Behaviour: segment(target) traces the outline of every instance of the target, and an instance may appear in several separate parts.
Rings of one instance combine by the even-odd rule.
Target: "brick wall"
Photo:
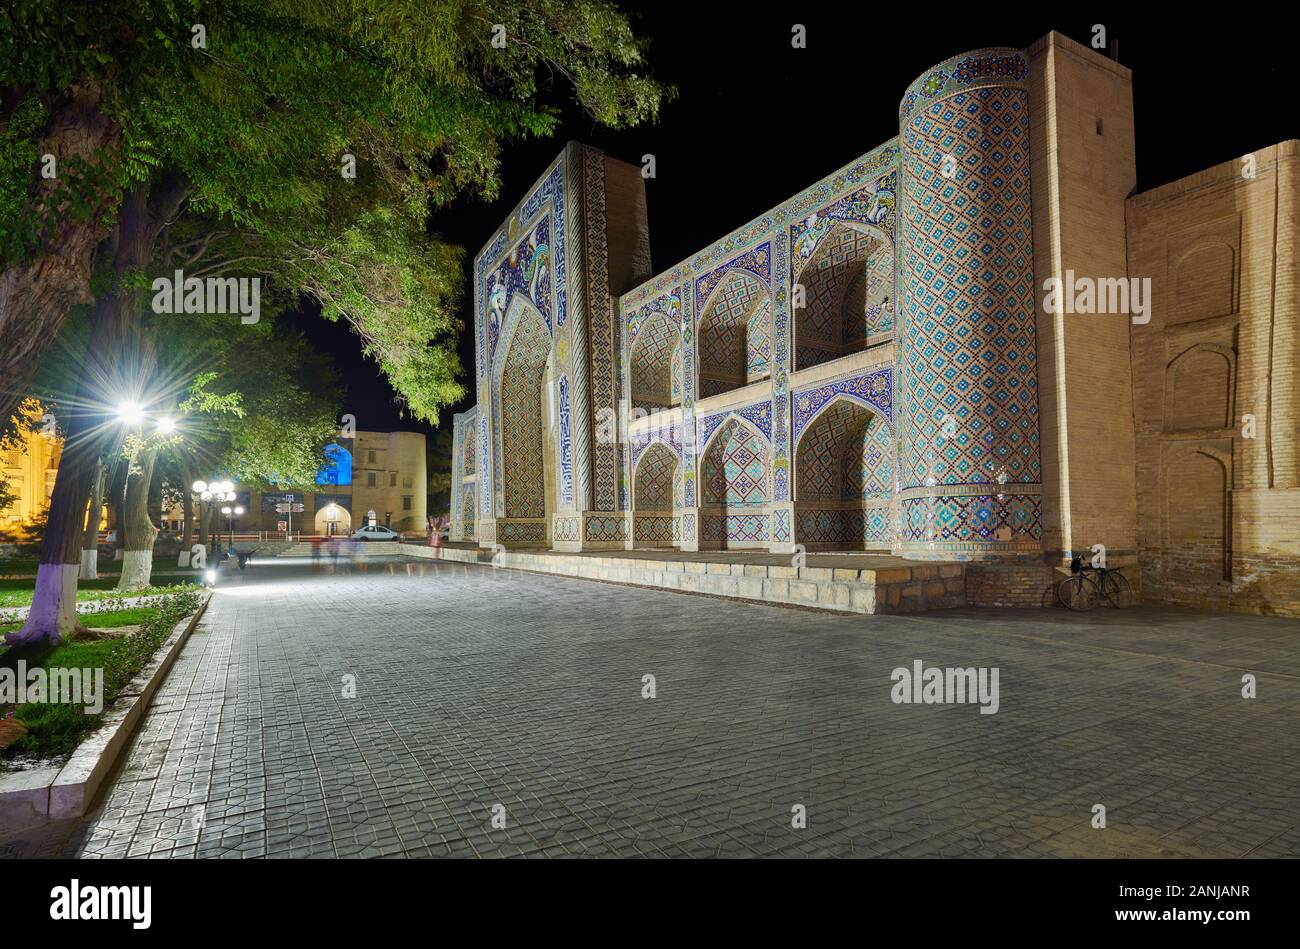
[[[965,578],[966,598],[969,605],[985,607],[1039,608],[1044,605],[1045,598],[1058,578],[1052,567],[1043,564],[999,565],[967,564]]]
[[[1129,275],[1152,278],[1152,322],[1131,328],[1139,541],[1144,600],[1199,607],[1300,616],[1300,473],[1297,469],[1297,428],[1300,379],[1297,375],[1297,235],[1300,223],[1296,193],[1300,143],[1290,141],[1254,152],[1254,176],[1243,160],[1234,160],[1129,199],[1127,206]]]
[[[1135,186],[1136,170],[1131,71],[1096,51],[1053,32],[1028,48],[1032,82],[1030,99],[1040,423],[1043,471],[1043,545],[1050,562],[1067,564],[1073,553],[1101,543],[1110,551],[1133,553],[1136,546],[1136,500],[1128,319],[1124,314],[1047,313],[1044,281],[1050,277],[1121,278],[1127,275],[1125,202]]]

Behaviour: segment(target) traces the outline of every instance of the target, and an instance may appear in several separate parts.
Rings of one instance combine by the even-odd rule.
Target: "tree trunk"
[[[4,637],[10,646],[35,654],[49,652],[79,628],[75,611],[82,528],[95,473],[95,463],[107,450],[117,453],[121,432],[118,423],[108,415],[107,406],[146,392],[153,369],[150,350],[141,336],[138,315],[143,293],[124,282],[126,273],[149,264],[158,234],[177,212],[187,192],[176,180],[169,180],[152,199],[148,183],[142,183],[125,198],[118,215],[112,244],[114,285],[97,299],[90,338],[51,499],[31,610],[22,629]],[[0,293],[0,313],[5,304]]]
[[[205,565],[209,542],[210,506],[200,500],[198,515],[198,544],[204,548],[205,554]]]
[[[75,304],[91,302],[90,284],[95,250],[108,233],[105,217],[117,204],[121,195],[111,188],[94,196],[87,214],[71,213],[66,196],[61,201],[60,190],[71,182],[61,174],[75,156],[100,168],[112,161],[121,147],[122,129],[99,109],[100,90],[92,85],[75,87],[49,104],[49,117],[36,152],[55,156],[56,179],[43,178],[39,162],[31,168],[31,182],[20,220],[34,224],[41,236],[39,245],[0,271],[0,410],[0,419],[8,419],[17,407],[42,357]]]
[[[97,579],[98,534],[107,475],[107,468],[102,458],[97,461],[95,476],[88,508],[86,523],[83,534],[79,579]]]
[[[177,566],[189,566],[192,554],[191,547],[191,537],[194,527],[194,496],[190,486],[194,483],[193,470],[186,455],[182,450],[178,455],[178,465],[183,483],[181,487],[183,520]]]
[[[95,474],[95,465],[105,449],[117,451],[118,430],[101,410],[82,409],[71,415],[51,498],[31,608],[23,629],[7,634],[4,641],[11,646],[38,653],[50,651],[78,629],[75,606],[83,527],[81,518],[86,512]],[[104,394],[100,389],[111,353],[118,352],[117,338],[121,331],[118,312],[98,306],[74,406],[83,407],[104,405]]]
[[[148,497],[156,460],[156,450],[144,450],[130,462],[124,508],[124,528],[125,548],[124,561],[118,589],[125,591],[137,591],[150,586],[153,549],[157,533],[148,512]]]

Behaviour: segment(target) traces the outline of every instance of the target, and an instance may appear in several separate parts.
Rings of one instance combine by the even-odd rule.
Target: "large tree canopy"
[[[284,301],[302,292],[318,300],[326,317],[348,321],[418,416],[434,421],[439,406],[460,396],[455,348],[459,255],[425,234],[428,212],[468,191],[496,196],[501,145],[520,136],[549,134],[557,124],[556,93],[571,95],[597,120],[613,127],[653,119],[667,91],[646,75],[642,46],[623,15],[605,0],[460,0],[114,0],[110,2],[9,0],[0,11],[0,374],[0,420],[9,418],[45,347],[74,303],[138,287],[166,263],[195,268],[195,274],[260,275]]]

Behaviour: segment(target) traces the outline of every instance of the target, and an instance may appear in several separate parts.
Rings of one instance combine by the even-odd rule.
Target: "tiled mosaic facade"
[[[479,520],[528,522],[493,534],[498,543],[548,524],[541,541],[576,546],[618,543],[761,544],[784,550],[795,543],[909,551],[920,557],[978,556],[1020,552],[1039,537],[1033,500],[1039,476],[1025,90],[1020,53],[995,50],[961,56],[932,70],[909,90],[900,113],[900,135],[701,252],[617,297],[611,296],[611,214],[609,160],[582,145],[568,147],[475,261],[479,402],[491,406],[490,418],[465,427],[461,443],[477,442],[475,490]],[[646,451],[669,414],[675,432]],[[465,491],[453,511],[466,537]],[[958,169],[950,178],[942,166],[950,151]]]
[[[1273,430],[1296,414],[1286,390],[1296,315],[1287,309],[1288,272],[1250,296],[1248,276],[1275,272],[1274,260],[1245,267],[1244,230],[1227,205],[1203,220],[1189,197],[1186,226],[1156,238],[1125,222],[1133,188],[1130,73],[1115,62],[1053,34],[1026,50],[988,49],[958,55],[928,70],[905,90],[898,112],[899,135],[651,278],[639,171],[574,144],[541,177],[475,261],[478,408],[457,417],[452,534],[490,544],[547,544],[565,549],[648,546],[887,551],[914,559],[991,561],[1029,577],[1100,541],[1119,553],[1169,561],[1142,574],[1156,590],[1209,589],[1221,600],[1244,600],[1243,575],[1285,573],[1259,552],[1239,553],[1237,541],[1299,506],[1273,495],[1256,503],[1240,481],[1294,480],[1296,448]],[[1072,265],[1080,272],[1124,274],[1124,247],[1167,276],[1155,288],[1167,306],[1146,338],[1128,326],[1053,322],[1037,292],[1044,275]],[[1168,368],[1144,403],[1165,413],[1144,425],[1164,440],[1136,470],[1137,489],[1115,473],[1135,469],[1123,424],[1137,410],[1125,392],[1131,355]],[[1243,381],[1261,365],[1276,413],[1268,453],[1255,458],[1233,440]],[[1249,361],[1229,328],[1250,305],[1280,322]],[[1250,222],[1288,221],[1288,206],[1230,175],[1235,187],[1252,190]],[[1133,498],[1159,481],[1163,506],[1144,511],[1140,544]],[[1100,430],[1091,403],[1109,386],[1120,394]],[[1251,603],[1300,603],[1280,579]],[[1062,228],[1062,208],[1090,207],[1088,223]],[[1286,150],[1272,175],[1282,181],[1294,154]],[[1286,228],[1267,232],[1276,257]]]

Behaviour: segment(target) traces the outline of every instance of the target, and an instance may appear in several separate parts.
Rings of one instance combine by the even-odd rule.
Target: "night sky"
[[[652,2],[620,4],[634,13],[637,33],[651,38],[650,60],[655,76],[679,87],[679,97],[663,110],[660,124],[617,133],[596,126],[571,106],[556,138],[508,145],[504,151],[502,199],[491,205],[467,198],[435,215],[430,229],[466,248],[466,266],[567,140],[580,140],[637,165],[646,152],[656,155],[657,177],[647,182],[652,260],[657,274],[898,133],[897,106],[907,86],[925,70],[952,55],[986,46],[1026,47],[1052,29],[1089,45],[1094,23],[1105,23],[1109,40],[1118,41],[1118,60],[1133,71],[1139,192],[1285,139],[1300,137],[1300,113],[1291,91],[1296,54],[1286,31],[1268,26],[1270,17],[1225,8],[1209,19],[1198,8],[1161,6],[1161,17],[1092,5],[1003,21],[977,11],[953,14],[934,5],[790,4],[788,16],[773,8],[728,4],[720,9]],[[400,415],[390,388],[374,363],[361,357],[356,339],[344,325],[330,325],[306,312],[295,319],[315,344],[332,355],[347,387],[343,403],[364,430],[435,430]],[[460,349],[469,397],[446,410],[440,423],[449,430],[452,414],[473,403],[472,294],[466,291],[462,317],[465,327]],[[798,51],[789,45],[792,23],[806,25],[809,47]]]

